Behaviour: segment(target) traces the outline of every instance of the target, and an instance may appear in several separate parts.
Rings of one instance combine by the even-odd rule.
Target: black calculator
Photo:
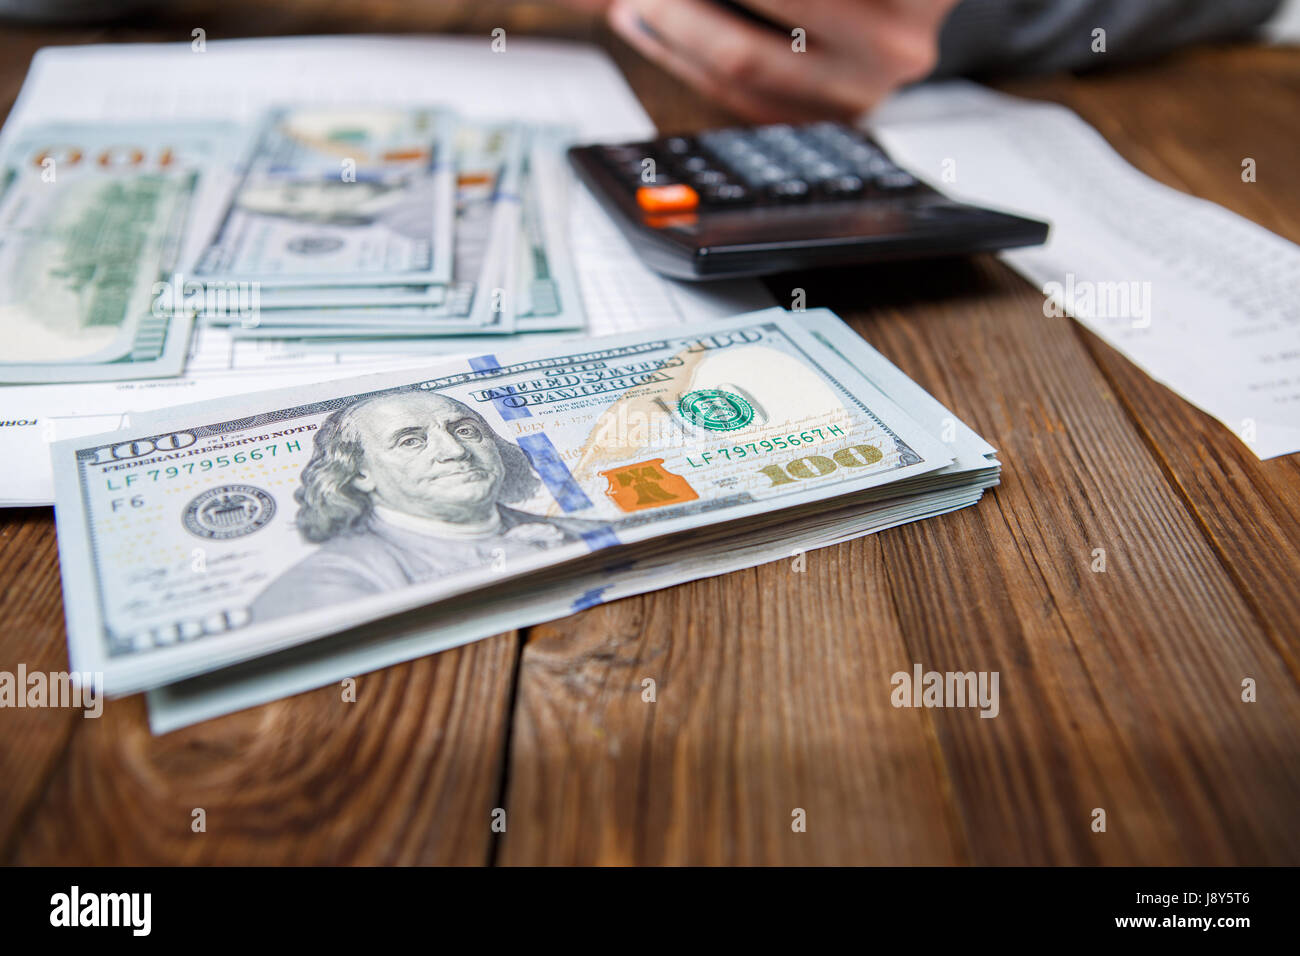
[[[1047,223],[959,203],[926,185],[895,163],[866,133],[844,124],[825,122],[802,125],[783,124],[718,130],[625,144],[578,146],[568,150],[574,167],[651,268],[666,275],[690,281],[776,273],[814,267],[964,254],[1040,244],[1047,238]]]

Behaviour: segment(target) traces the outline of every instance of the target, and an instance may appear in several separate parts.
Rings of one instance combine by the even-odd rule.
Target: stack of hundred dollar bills
[[[514,122],[468,122],[434,108],[275,108],[250,125],[195,122],[49,124],[25,127],[6,144],[0,175],[0,329],[6,341],[0,383],[89,382],[178,376],[183,373],[195,321],[228,330],[233,338],[343,342],[581,330],[585,324],[564,225],[570,179],[564,159],[565,130]]]
[[[59,442],[53,447],[58,532],[70,653],[75,671],[101,672],[110,695],[150,690],[153,726],[160,731],[514,628],[564,616],[602,602],[775,560],[972,504],[999,478],[991,447],[827,310],[790,313],[775,307],[685,330],[681,327],[503,352],[411,370],[223,399],[154,413],[123,432]]]

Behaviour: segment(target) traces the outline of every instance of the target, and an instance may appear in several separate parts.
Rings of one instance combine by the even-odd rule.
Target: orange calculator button
[[[693,210],[699,206],[699,197],[696,191],[689,186],[681,184],[648,186],[639,187],[636,192],[637,202],[641,209],[648,213],[680,212]]]

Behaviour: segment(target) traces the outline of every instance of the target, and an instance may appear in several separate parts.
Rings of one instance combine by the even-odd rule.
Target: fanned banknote
[[[239,321],[236,315],[209,317],[212,322],[237,326],[233,334],[242,338],[256,338],[344,336],[362,338],[404,335],[504,334],[514,330],[513,317],[502,292],[505,249],[515,243],[506,233],[518,206],[524,156],[523,132],[517,124],[462,124],[455,133],[457,186],[452,282],[439,286],[368,286],[334,290],[316,287],[268,289],[262,295],[263,308],[255,322]]]
[[[110,694],[144,690],[423,607],[575,583],[594,593],[618,584],[621,568],[643,583],[667,579],[674,565],[742,552],[748,543],[779,540],[785,529],[835,537],[837,527],[905,520],[969,502],[995,467],[952,469],[955,453],[856,368],[870,351],[832,314],[770,310],[691,329],[672,329],[478,357],[433,368],[210,402],[159,413],[120,433],[57,443],[54,452],[59,540],[72,662],[76,670],[103,671]]]
[[[195,271],[204,279],[249,279],[267,286],[341,286],[444,283],[451,278],[454,187],[451,157],[454,122],[449,114],[432,108],[392,107],[297,107],[273,110],[265,119],[245,167],[245,174]]]
[[[572,134],[567,130],[535,126],[529,133],[523,178],[521,220],[515,262],[515,271],[509,278],[511,297],[508,304],[518,331],[543,331],[581,329],[585,321],[567,228],[567,218],[571,178],[564,156]]]
[[[52,125],[27,131],[6,153],[5,187],[0,203],[0,334],[6,342],[0,382],[15,383],[99,381],[174,376],[182,371],[193,321],[193,309],[159,306],[158,288],[176,269],[199,189],[228,159],[236,136],[233,126],[162,123],[146,125]]]
[[[261,303],[269,321],[274,321],[281,310],[291,310],[299,317],[309,316],[314,308],[337,311],[364,307],[367,319],[382,314],[379,307],[435,307],[447,305],[447,315],[465,318],[472,298],[472,287],[481,279],[479,272],[490,237],[490,205],[511,152],[517,124],[460,121],[455,124],[452,146],[455,178],[455,214],[453,225],[451,283],[338,286],[271,287],[264,290]],[[449,305],[447,296],[449,284],[459,290]]]
[[[567,201],[571,175],[563,158],[568,134],[562,130],[537,127],[525,130],[519,179],[519,220],[514,245],[513,268],[500,277],[490,268],[495,202],[502,201],[494,184],[497,174],[471,158],[461,170],[455,248],[457,281],[447,291],[441,305],[392,304],[361,307],[354,305],[264,310],[258,323],[243,323],[233,334],[239,338],[376,338],[434,334],[444,336],[583,329],[585,321],[567,230]],[[496,280],[505,291],[497,311],[483,309],[477,322],[468,319],[477,293]],[[281,290],[274,301],[283,302],[299,293],[327,295],[329,290]]]

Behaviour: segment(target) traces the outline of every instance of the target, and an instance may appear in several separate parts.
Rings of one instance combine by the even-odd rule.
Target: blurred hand
[[[775,0],[741,0],[748,8],[785,28],[784,34],[746,20],[706,0],[568,0],[595,13],[604,9],[612,27],[640,52],[743,117],[756,122],[801,121],[830,118],[851,118],[873,107],[896,87],[926,76],[936,64],[939,31],[947,15],[959,0],[806,0],[797,4]],[[793,29],[805,30],[805,52],[795,52]]]

